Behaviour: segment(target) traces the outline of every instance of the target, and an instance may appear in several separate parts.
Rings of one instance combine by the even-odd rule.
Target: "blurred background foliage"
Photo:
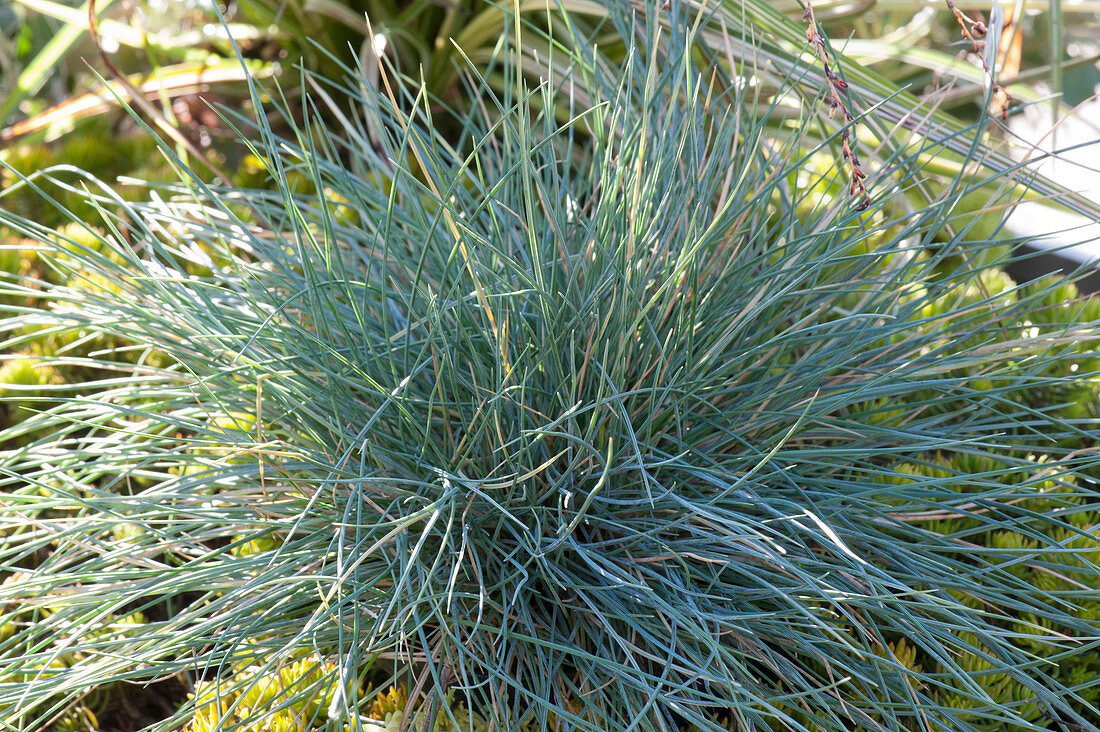
[[[567,68],[554,68],[553,35],[581,32],[600,39],[606,13],[600,2],[566,0],[556,7],[534,0],[497,4],[472,0],[236,0],[215,10],[207,0],[99,0],[98,45],[88,31],[88,5],[54,0],[0,0],[0,207],[38,223],[75,247],[96,245],[73,224],[96,219],[72,173],[84,170],[126,198],[129,182],[173,180],[173,164],[161,155],[144,127],[177,129],[176,152],[211,181],[251,187],[268,180],[263,161],[240,150],[235,132],[218,107],[253,113],[246,75],[293,104],[304,92],[298,66],[334,79],[345,73],[351,55],[368,71],[359,83],[377,86],[379,62],[423,84],[446,126],[446,109],[479,102],[462,68],[470,61],[498,91],[511,83],[494,69],[522,21],[524,69],[531,78],[572,79]],[[846,102],[857,112],[881,105],[857,128],[856,145],[872,181],[872,196],[886,186],[893,153],[880,145],[888,136],[875,130],[901,124],[963,128],[979,119],[988,100],[980,53],[963,36],[948,3],[906,0],[840,0],[814,3],[817,20],[832,42],[834,68],[850,83]],[[995,38],[997,82],[1011,95],[1010,118],[1026,103],[1048,107],[1053,121],[1095,95],[1100,83],[1100,0],[1003,2],[1004,20],[989,37]],[[804,7],[796,1],[728,0],[707,5],[736,38],[698,47],[697,66],[725,71],[712,77],[716,97],[736,83],[754,86],[763,106],[775,103],[795,121],[808,104],[820,106],[820,139],[832,134],[826,79],[807,74],[802,97],[776,98],[784,80],[813,49],[805,40]],[[89,375],[80,357],[120,345],[32,327],[0,366],[1,419],[10,428],[44,403],[33,400],[47,384],[81,384]],[[163,709],[191,694],[183,683],[162,682],[137,705],[124,684],[101,690],[59,715],[56,730],[133,729],[169,715]],[[259,685],[254,671],[242,665],[221,704],[239,702],[232,713],[244,721],[253,705],[276,698],[319,672],[315,664],[291,663]],[[0,267],[13,281],[72,278],[71,271],[39,256],[40,246],[0,228]],[[1061,393],[1035,392],[1038,398],[1057,402],[1033,405],[1073,421],[1097,417],[1096,386],[1067,375]],[[920,208],[922,198],[939,196],[967,151],[951,147],[929,150],[927,186],[898,196],[897,207]],[[1066,304],[1083,319],[1100,319],[1099,307],[1067,285],[1034,307],[1029,327],[1066,320]],[[946,454],[915,462],[895,478],[902,483],[985,469],[963,454]],[[974,238],[998,238],[1005,209],[985,210],[993,194],[979,191],[967,199]],[[306,697],[289,702],[281,714],[264,718],[263,730],[291,729],[326,701]],[[1082,685],[1100,673],[1100,654],[1093,652],[1057,670],[1066,686]],[[1020,580],[1054,593],[1076,581],[1045,572],[1040,561],[1018,565]],[[986,136],[992,164],[1011,168],[1009,150],[1016,142],[995,119]],[[803,207],[850,205],[847,181],[836,175],[819,183],[819,197]],[[396,687],[376,701],[379,722],[394,729],[408,698],[408,690]],[[1089,542],[1100,515],[1077,511],[1058,543]],[[966,535],[974,526],[965,516],[929,516],[928,528],[948,536]],[[937,663],[902,644],[890,647],[895,661],[917,668]],[[1035,510],[1065,511],[1081,498],[1063,485],[1053,487],[1050,505]],[[994,675],[990,681],[1007,705],[1027,694],[1017,684]],[[620,61],[625,46],[611,31],[592,52]],[[205,732],[228,710],[207,708],[195,718],[192,729]],[[150,105],[132,114],[116,102],[136,89]],[[990,3],[959,3],[959,11],[988,23]],[[758,73],[746,78],[730,74],[738,59],[758,61]],[[1021,542],[1018,534],[971,536],[974,542]],[[1096,602],[1080,608],[1081,617],[1100,619],[1100,592]],[[162,358],[139,348],[129,352],[134,364]],[[890,405],[866,404],[852,407],[888,415]],[[43,356],[69,354],[70,364],[42,363]],[[775,139],[791,135],[777,113]],[[1048,624],[1042,617],[1019,617],[1022,626]],[[119,625],[144,621],[137,613],[120,615]],[[988,290],[1010,289],[1011,282],[990,280]],[[989,290],[969,293],[979,303]],[[966,705],[965,689],[953,703]],[[554,110],[564,120],[574,110]],[[1057,190],[1039,186],[1037,196]],[[1092,687],[1085,701],[1097,701]],[[1041,710],[1027,711],[1039,722]]]
[[[238,0],[215,11],[208,0],[98,0],[100,47],[131,80],[142,81],[147,97],[156,99],[163,115],[196,133],[216,131],[219,122],[205,107],[244,99],[239,49],[254,76],[280,75],[284,94],[296,95],[297,64],[328,78],[338,78],[352,53],[368,68],[379,53],[400,72],[424,81],[430,96],[453,106],[468,92],[460,83],[462,56],[490,72],[518,15],[538,31],[573,23],[590,34],[606,21],[606,9],[592,0],[500,2],[477,0]],[[929,100],[965,119],[974,119],[983,96],[984,72],[948,3],[910,0],[819,0],[813,4],[816,19],[845,60],[839,72],[869,93],[855,104],[865,108],[881,101],[873,93],[902,88],[918,100]],[[2,0],[0,10],[0,140],[9,141],[40,133],[36,140],[55,138],[76,128],[80,120],[109,110],[110,94],[78,104],[84,93],[100,91],[99,73],[111,79],[88,32],[88,4],[55,0]],[[1001,0],[1003,18],[986,40],[997,45],[996,79],[1019,102],[1042,101],[1061,113],[1092,96],[1099,81],[1098,0]],[[796,0],[692,3],[708,9],[752,52],[765,51],[759,74],[784,76],[794,67],[793,59],[806,50],[802,4]],[[522,49],[531,74],[545,73],[551,50],[545,33],[526,33]],[[725,63],[745,50],[729,43],[700,51],[700,62]],[[990,22],[990,2],[956,4],[958,10],[976,20]],[[612,31],[598,52],[612,57],[623,45]],[[875,73],[875,84],[862,75],[862,68]]]

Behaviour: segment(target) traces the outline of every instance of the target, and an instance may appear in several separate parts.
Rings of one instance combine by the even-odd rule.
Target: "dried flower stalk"
[[[828,48],[824,38],[819,31],[811,1],[807,0],[803,18],[807,23],[806,36],[823,68],[830,98],[829,117],[833,118],[839,108],[845,125],[841,133],[843,154],[850,171],[849,193],[859,199],[856,209],[862,211],[869,207],[871,201],[865,181],[867,177],[854,150],[854,143],[852,137],[856,119],[847,102],[845,92],[849,85],[835,73],[831,67]]]

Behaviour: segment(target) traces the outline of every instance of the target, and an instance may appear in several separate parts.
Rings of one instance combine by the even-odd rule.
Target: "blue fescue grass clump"
[[[363,729],[375,692],[402,682],[408,696],[404,722],[498,729],[1042,729],[1053,719],[1095,730],[1094,679],[1072,679],[1062,670],[1100,644],[1100,615],[1078,612],[1096,594],[1095,307],[1051,298],[1052,287],[1017,288],[950,216],[953,196],[899,213],[891,198],[918,181],[921,150],[898,143],[876,201],[860,212],[844,197],[846,161],[826,147],[804,156],[795,126],[775,126],[744,84],[717,90],[693,69],[684,38],[648,36],[617,66],[591,61],[579,41],[568,60],[594,104],[575,108],[559,79],[484,103],[449,123],[462,134],[445,137],[433,127],[433,101],[386,75],[379,90],[346,87],[362,115],[308,106],[286,140],[262,120],[248,132],[275,185],[267,190],[213,189],[194,176],[137,204],[91,188],[105,220],[96,247],[63,241],[29,221],[5,213],[4,224],[41,240],[65,275],[39,293],[45,309],[8,308],[9,349],[49,331],[108,335],[134,344],[124,358],[96,352],[57,355],[103,372],[98,383],[54,389],[19,429],[43,437],[3,452],[0,708],[19,728],[33,728],[61,715],[97,685],[187,676],[204,729]],[[34,296],[36,283],[10,283],[8,292]],[[953,197],[967,194],[973,182],[959,178]]]

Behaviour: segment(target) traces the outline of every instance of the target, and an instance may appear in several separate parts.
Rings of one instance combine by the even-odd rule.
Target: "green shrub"
[[[445,138],[432,127],[433,103],[395,80],[392,95],[352,86],[341,90],[385,125],[377,150],[354,115],[326,132],[308,114],[292,139],[278,139],[263,119],[252,132],[275,188],[215,189],[195,178],[142,202],[108,201],[98,245],[66,248],[58,265],[80,273],[79,284],[41,284],[52,324],[157,349],[162,358],[123,371],[114,353],[87,357],[110,373],[30,422],[45,438],[2,454],[5,526],[34,526],[34,531],[4,531],[0,561],[22,572],[0,588],[4,621],[24,624],[0,642],[0,712],[33,728],[97,685],[193,674],[197,695],[164,729],[364,729],[385,688],[402,684],[409,718],[496,729],[1042,729],[1052,717],[1095,730],[1094,679],[1073,671],[1082,657],[1095,664],[1097,568],[1090,532],[1096,508],[1095,418],[1073,409],[1080,395],[1094,395],[1096,321],[1078,322],[1090,307],[1062,308],[1050,285],[1019,289],[988,262],[988,244],[949,234],[951,199],[897,215],[886,204],[922,171],[900,152],[867,211],[800,178],[799,139],[775,140],[744,84],[719,105],[690,64],[691,36],[646,34],[617,18],[632,50],[620,66],[591,63],[582,39],[559,49],[597,103],[563,126],[541,111],[561,107],[568,88],[548,84],[461,116],[462,139]],[[52,238],[14,214],[2,223],[47,245]],[[143,612],[147,621],[95,634],[122,613]],[[83,653],[55,667],[65,645],[81,641]],[[18,334],[28,316],[16,309],[4,327]],[[49,608],[49,623],[24,621],[36,607]],[[839,154],[829,176],[849,174]]]

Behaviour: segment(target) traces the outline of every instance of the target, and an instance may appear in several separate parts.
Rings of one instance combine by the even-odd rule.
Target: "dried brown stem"
[[[849,193],[858,197],[857,210],[862,211],[869,207],[871,202],[865,181],[867,177],[854,150],[854,143],[852,136],[856,120],[855,116],[849,107],[845,92],[849,85],[834,72],[830,63],[830,55],[826,41],[819,31],[811,0],[806,0],[803,18],[807,23],[806,37],[813,47],[816,56],[822,65],[830,98],[829,116],[833,119],[837,110],[841,112],[844,124],[841,137],[843,155],[849,168]]]
[[[952,0],[944,0],[960,26],[962,34],[972,45],[971,51],[981,59],[981,63],[990,81],[992,88],[991,108],[1000,110],[999,115],[1002,120],[1007,119],[1008,111],[1012,101],[1011,95],[1001,86],[997,82],[994,68],[990,67],[983,52],[989,33],[989,29],[984,22],[972,19],[961,11]]]
[[[945,0],[948,7],[955,17],[961,28],[963,35],[975,45],[975,49],[980,48],[980,39],[985,37],[988,33],[988,28],[983,22],[972,19],[961,12],[952,0]]]

